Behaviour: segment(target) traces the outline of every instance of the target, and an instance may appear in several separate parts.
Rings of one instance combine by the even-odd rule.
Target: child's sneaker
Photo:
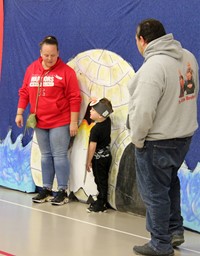
[[[91,205],[87,208],[87,212],[106,212],[107,208],[105,204],[97,200],[97,201],[94,202],[90,204]]]
[[[66,192],[64,192],[66,191],[62,189],[58,191],[55,197],[51,200],[53,206],[54,205],[62,205],[68,202],[69,200]]]
[[[52,191],[46,188],[42,188],[39,192],[37,196],[33,197],[32,200],[34,203],[42,203],[51,201],[52,197],[53,199]]]

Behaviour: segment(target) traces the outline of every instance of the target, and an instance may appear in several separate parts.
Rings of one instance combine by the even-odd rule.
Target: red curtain
[[[3,44],[3,25],[4,19],[3,4],[3,0],[0,0],[0,76],[1,74],[2,60]]]

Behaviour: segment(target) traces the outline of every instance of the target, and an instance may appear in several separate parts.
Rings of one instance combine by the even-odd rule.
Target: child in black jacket
[[[89,173],[92,169],[93,172],[98,191],[97,200],[91,204],[87,210],[89,212],[105,212],[106,210],[107,197],[108,187],[108,175],[112,159],[112,156],[110,151],[111,133],[111,120],[109,116],[113,111],[111,102],[107,98],[103,98],[99,100],[95,100],[90,103],[91,108],[90,113],[90,117],[95,123],[90,132],[88,151],[86,166],[86,169]]]

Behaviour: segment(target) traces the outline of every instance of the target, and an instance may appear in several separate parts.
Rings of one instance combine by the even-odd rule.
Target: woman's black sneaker
[[[61,205],[66,204],[69,200],[66,192],[64,192],[66,191],[62,189],[58,191],[56,195],[51,201],[52,205]]]
[[[33,197],[32,200],[34,203],[42,203],[51,201],[53,197],[52,192],[52,191],[46,188],[42,188],[39,192],[37,196]]]

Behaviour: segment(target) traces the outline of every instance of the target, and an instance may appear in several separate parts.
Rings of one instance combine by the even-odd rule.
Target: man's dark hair
[[[163,25],[160,21],[153,19],[146,19],[142,21],[141,21],[138,26],[137,28],[136,35],[139,38],[141,35],[147,44],[148,43],[156,39],[165,35],[166,35],[166,32]]]

